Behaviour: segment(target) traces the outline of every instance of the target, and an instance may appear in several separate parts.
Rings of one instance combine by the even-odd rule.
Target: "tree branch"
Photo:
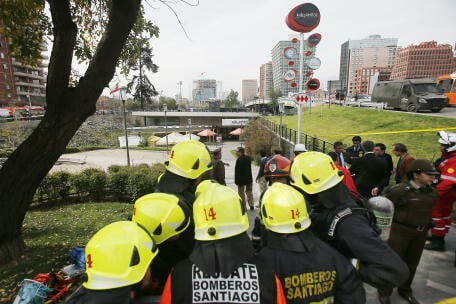
[[[102,91],[109,83],[114,75],[120,54],[127,38],[137,18],[140,8],[141,0],[113,0],[108,23],[94,55],[90,62],[85,74],[81,79],[77,88],[79,92],[85,92],[86,99],[89,103],[91,98],[98,98]],[[88,90],[90,96],[87,95]]]
[[[46,89],[46,102],[48,107],[48,111],[52,111],[67,89],[70,75],[74,48],[76,41],[77,27],[72,18],[69,0],[47,0],[50,5],[50,10],[52,18],[54,39],[48,70],[47,84]]]

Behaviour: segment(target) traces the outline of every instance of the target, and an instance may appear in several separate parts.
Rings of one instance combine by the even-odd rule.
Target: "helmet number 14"
[[[296,207],[296,210],[290,210],[291,212],[291,218],[294,219],[299,218],[300,214],[299,208],[298,210]]]
[[[208,211],[205,207],[204,209],[205,217],[206,221],[213,220],[217,219],[216,218],[216,213],[213,207],[211,207],[211,209],[210,207]]]

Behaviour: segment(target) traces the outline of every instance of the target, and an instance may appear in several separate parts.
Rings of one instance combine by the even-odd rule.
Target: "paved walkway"
[[[454,224],[446,239],[447,245],[447,251],[443,252],[424,251],[413,284],[414,296],[424,304],[431,304],[447,298],[456,297],[456,269],[454,266],[456,243],[456,227]],[[59,165],[54,166],[52,171],[65,170],[76,172],[88,167],[97,167],[104,170],[113,164],[117,164],[121,165],[126,164],[126,150],[104,150],[84,152],[73,154],[62,155],[62,159],[72,158],[76,160],[84,160],[84,164],[79,164],[77,161],[69,163],[65,162]],[[226,169],[226,181],[228,186],[237,190],[234,180],[235,155],[231,152],[243,144],[240,142],[226,142],[221,145],[222,149],[222,160],[230,164]],[[166,152],[161,152],[130,150],[130,158],[133,164],[145,163],[150,164],[167,161],[167,156]],[[365,288],[367,293],[367,303],[378,303],[376,290],[370,286],[365,284]],[[391,299],[393,304],[402,304],[407,302],[401,298],[394,292]],[[258,204],[259,196],[259,188],[255,181],[253,187],[255,204]],[[249,212],[249,217],[252,225],[254,219],[258,214],[258,209]],[[258,170],[258,166],[252,166],[252,172],[254,181]],[[210,144],[209,148],[212,150],[216,147]]]

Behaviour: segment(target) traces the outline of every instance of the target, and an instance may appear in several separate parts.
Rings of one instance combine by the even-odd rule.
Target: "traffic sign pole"
[[[300,51],[299,72],[299,77],[298,92],[301,93],[303,92],[303,75],[304,55],[304,34],[302,31],[300,34]],[[297,135],[296,144],[300,144],[301,134],[301,120],[302,112],[301,103],[298,103],[297,124]]]

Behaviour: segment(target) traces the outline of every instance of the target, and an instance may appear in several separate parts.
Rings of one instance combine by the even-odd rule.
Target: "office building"
[[[258,81],[255,79],[248,79],[246,80],[242,80],[242,100],[243,104],[245,104],[257,98],[258,94]]]
[[[423,42],[417,45],[411,45],[400,50],[397,56],[396,61],[391,73],[391,80],[400,79],[429,78],[437,77],[444,74],[448,74],[454,72],[454,59],[452,46],[448,44],[439,44],[435,41],[428,42]]]
[[[260,77],[259,90],[258,97],[261,99],[268,99],[269,97],[270,92],[273,88],[273,80],[272,65],[272,61],[270,61],[260,66]]]
[[[393,67],[398,47],[397,46],[398,38],[383,38],[379,35],[371,35],[367,38],[359,40],[348,40],[341,45],[340,68],[339,78],[343,87],[347,89],[347,94],[352,95],[356,94],[355,87],[355,71],[364,67]]]

